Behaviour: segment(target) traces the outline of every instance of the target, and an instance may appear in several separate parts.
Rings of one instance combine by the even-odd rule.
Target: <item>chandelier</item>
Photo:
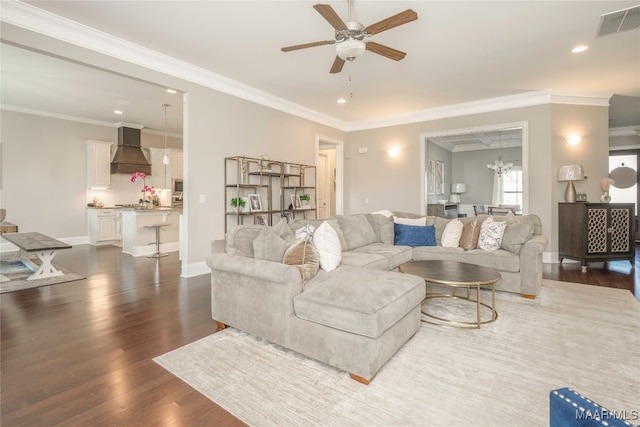
[[[513,167],[513,163],[509,162],[504,162],[502,158],[501,145],[501,133],[499,130],[499,155],[497,160],[492,164],[487,164],[488,171],[496,175],[500,176],[509,172]]]

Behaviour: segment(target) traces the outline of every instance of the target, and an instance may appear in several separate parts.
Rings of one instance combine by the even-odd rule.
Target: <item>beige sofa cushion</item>
[[[310,282],[302,293],[294,297],[294,310],[298,318],[348,332],[376,339],[423,300],[425,293],[424,280],[416,276],[399,273],[357,268],[342,265],[330,274],[319,274]]]
[[[374,243],[356,249],[352,252],[357,253],[379,255],[383,257],[387,260],[386,270],[393,270],[399,266],[399,265],[412,260],[413,252],[412,247],[408,246],[398,246],[381,243]]]
[[[285,252],[290,245],[288,242],[283,239],[275,232],[270,228],[262,226],[264,228],[253,242],[253,246],[254,258],[276,262],[283,262],[283,259]]]
[[[372,226],[365,214],[345,215],[336,216],[341,229],[347,244],[349,251],[376,242],[376,236]]]
[[[460,261],[487,267],[490,267],[500,271],[515,272],[520,272],[520,258],[517,254],[501,249],[493,251],[487,251],[480,249],[475,249],[469,251],[463,252],[461,256]]]

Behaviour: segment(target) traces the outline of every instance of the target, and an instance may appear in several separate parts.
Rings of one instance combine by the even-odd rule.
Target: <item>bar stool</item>
[[[155,228],[155,252],[146,257],[153,258],[159,258],[164,257],[169,255],[166,253],[161,253],[159,248],[160,242],[160,229],[165,226],[169,226],[169,223],[163,222],[164,223],[159,223],[143,226],[146,228]]]

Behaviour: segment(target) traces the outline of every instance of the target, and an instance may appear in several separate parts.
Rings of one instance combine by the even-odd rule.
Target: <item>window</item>
[[[522,168],[517,166],[509,172],[505,174],[502,179],[502,204],[509,205],[516,205],[522,208],[523,192],[523,183]]]

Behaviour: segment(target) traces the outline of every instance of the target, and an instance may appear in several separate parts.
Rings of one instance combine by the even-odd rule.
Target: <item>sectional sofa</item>
[[[526,223],[530,232],[517,249],[518,254],[504,248],[489,252],[481,249],[442,247],[441,242],[448,219],[394,212],[394,215],[366,214],[339,216],[324,220],[296,220],[287,225],[282,221],[273,227],[250,225],[237,226],[228,232],[225,240],[214,241],[207,262],[211,270],[211,297],[212,317],[220,327],[231,326],[303,354],[350,373],[353,379],[368,384],[382,367],[420,328],[420,306],[425,294],[425,283],[420,277],[395,272],[400,264],[413,260],[432,259],[452,259],[496,268],[503,277],[495,288],[534,297],[539,293],[542,268],[542,253],[546,246],[546,238],[541,234],[540,221],[534,214],[517,218],[518,223]],[[303,261],[304,266],[282,263],[296,240],[295,233],[314,231],[318,233],[304,242],[333,241],[329,256],[340,261],[338,266],[322,267],[326,245],[320,250],[320,269],[313,271],[314,259]],[[436,246],[414,247],[394,244],[400,217],[435,229]],[[476,224],[486,220],[487,216],[475,218]]]

